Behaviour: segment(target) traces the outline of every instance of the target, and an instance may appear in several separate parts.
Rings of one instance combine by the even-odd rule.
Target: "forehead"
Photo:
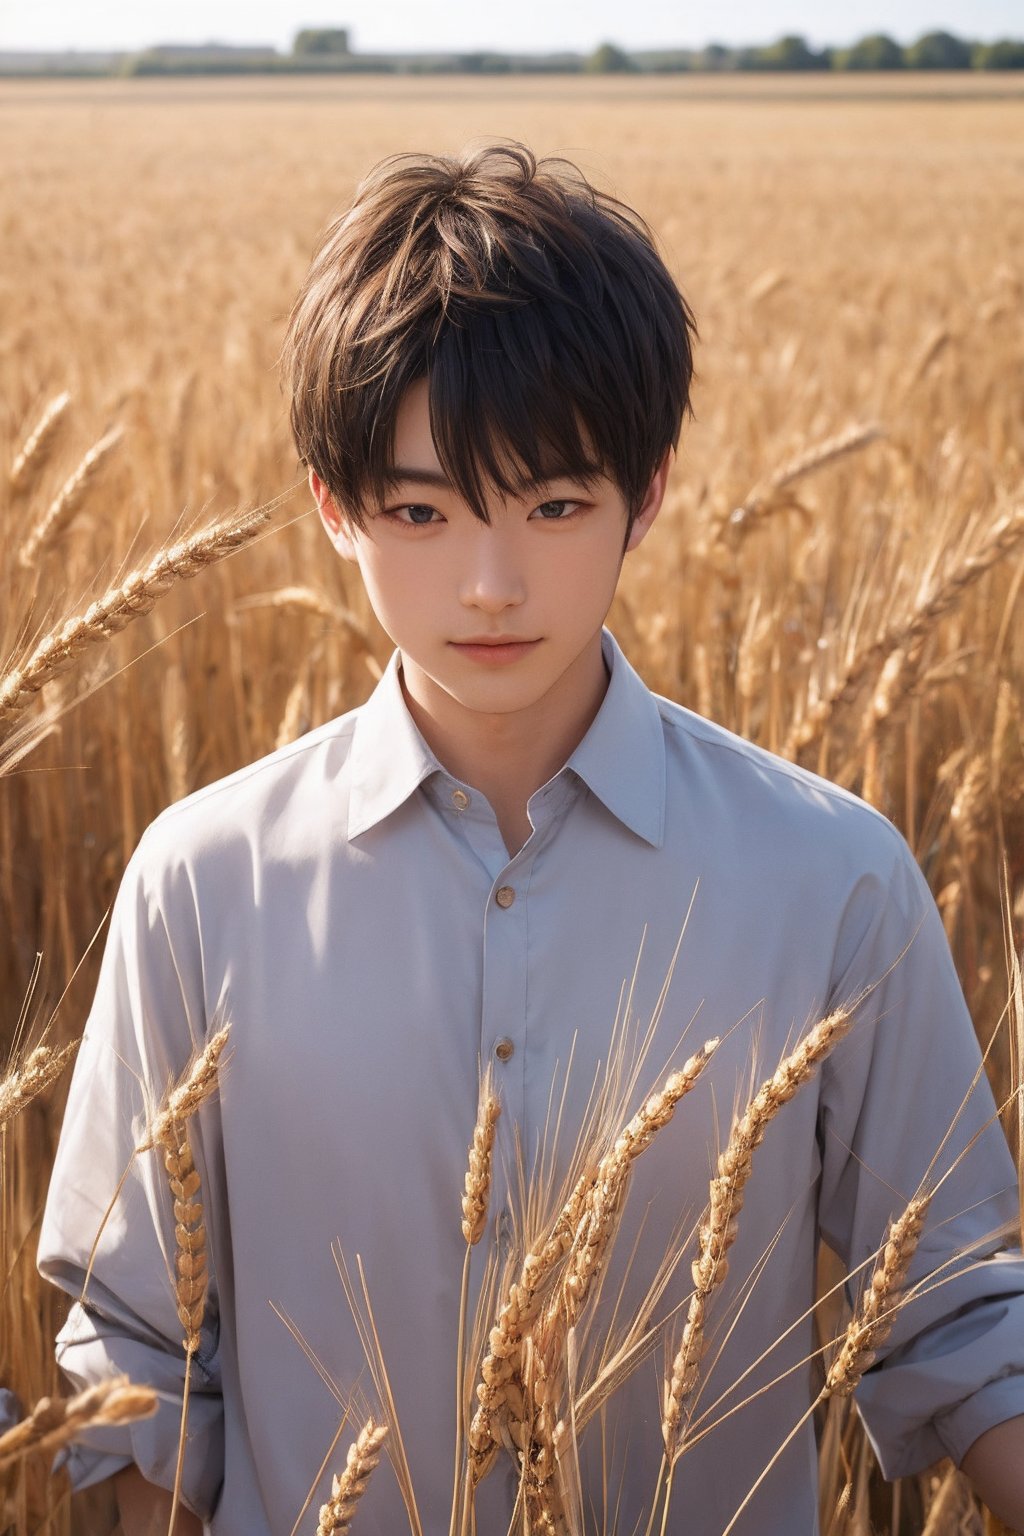
[[[395,416],[394,446],[396,464],[413,465],[419,468],[440,469],[439,461],[430,426],[429,409],[429,380],[424,377],[409,386],[402,398]]]
[[[425,471],[427,479],[437,478],[438,484],[446,485],[450,482],[442,467],[430,426],[430,381],[425,377],[417,380],[407,388],[399,403],[395,416],[393,466],[397,471],[408,470]],[[552,463],[544,468],[545,478],[525,483],[523,489],[533,489],[571,476],[562,464]],[[587,478],[595,483],[605,478],[593,462],[588,468]],[[586,453],[593,454],[589,435],[581,428]],[[394,477],[399,482],[405,477],[399,473]]]

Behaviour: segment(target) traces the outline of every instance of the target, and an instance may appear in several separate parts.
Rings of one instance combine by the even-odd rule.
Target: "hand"
[[[961,1469],[971,1481],[979,1495],[992,1512],[1014,1533],[1024,1532],[1024,1415],[996,1424],[976,1440],[963,1458]]]
[[[168,1529],[172,1503],[172,1493],[146,1482],[136,1466],[129,1466],[113,1478],[124,1536],[171,1536]],[[179,1504],[173,1536],[203,1536],[203,1526],[196,1516]]]

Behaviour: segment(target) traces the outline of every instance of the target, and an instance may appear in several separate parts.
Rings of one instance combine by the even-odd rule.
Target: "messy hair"
[[[533,484],[565,476],[590,484],[603,474],[619,486],[632,524],[664,453],[678,442],[693,373],[691,338],[698,336],[694,317],[658,253],[647,223],[623,202],[592,187],[576,166],[560,157],[541,158],[516,141],[498,141],[455,157],[402,153],[381,160],[358,186],[351,206],[327,228],[289,318],[280,364],[291,389],[290,422],[300,460],[317,472],[340,512],[359,528],[395,487],[394,432],[397,410],[410,384],[428,380],[430,423],[439,463],[454,488],[481,521],[488,522],[485,486],[517,497]]]

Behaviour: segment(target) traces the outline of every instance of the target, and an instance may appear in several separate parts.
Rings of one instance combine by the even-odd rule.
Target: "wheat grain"
[[[346,1469],[333,1479],[331,1499],[320,1508],[317,1536],[344,1536],[350,1529],[357,1506],[365,1491],[370,1476],[379,1463],[382,1445],[387,1434],[387,1425],[378,1424],[370,1417],[361,1429],[355,1442],[348,1448]]]

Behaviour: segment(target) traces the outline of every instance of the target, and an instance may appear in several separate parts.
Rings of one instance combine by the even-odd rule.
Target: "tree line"
[[[347,28],[306,28],[296,34],[291,51],[224,45],[161,45],[133,53],[117,54],[85,66],[73,54],[38,56],[42,62],[18,65],[7,55],[0,73],[157,75],[164,74],[334,73],[461,74],[661,74],[684,73],[939,70],[1024,70],[1024,40],[1007,39],[987,43],[963,38],[942,30],[929,31],[906,46],[884,33],[873,33],[846,47],[812,48],[803,36],[791,34],[763,46],[728,46],[714,42],[698,49],[626,50],[608,40],[589,53],[569,52],[531,54],[494,51],[366,54],[353,51]]]

